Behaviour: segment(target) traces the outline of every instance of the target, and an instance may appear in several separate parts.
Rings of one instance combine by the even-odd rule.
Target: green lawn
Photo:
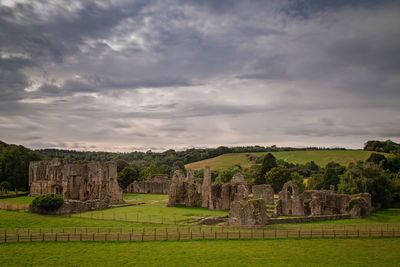
[[[0,266],[8,266],[122,266],[242,266],[398,266],[400,259],[400,238],[370,238],[368,239],[319,239],[243,240],[169,241],[139,242],[78,242],[14,243],[0,244]]]
[[[30,213],[22,211],[12,211],[0,210],[0,228],[39,228],[62,227],[165,227],[165,225],[155,224],[141,223],[129,222],[113,220],[104,220],[85,218],[80,218],[79,215],[75,217],[74,216],[70,217],[70,215],[43,215]]]
[[[194,219],[191,216],[203,217],[224,215],[228,214],[228,211],[219,211],[209,210],[205,208],[197,207],[166,207],[166,201],[155,202],[155,203],[132,206],[87,212],[71,215],[74,217],[80,217],[104,219],[119,220],[144,221],[148,222],[163,223],[173,224]]]
[[[29,205],[33,200],[36,197],[26,196],[21,196],[23,197],[18,197],[10,198],[0,199],[0,202],[6,202],[12,204],[25,204]]]
[[[294,151],[272,152],[273,155],[278,159],[284,160],[291,163],[299,163],[303,164],[312,161],[323,167],[329,162],[334,161],[347,166],[349,162],[364,160],[368,159],[371,153],[378,153],[373,151],[353,150],[311,150],[309,151]],[[225,154],[217,157],[196,162],[185,165],[186,169],[198,170],[208,166],[213,170],[218,170],[228,168],[238,164],[245,168],[254,164],[254,162],[249,161],[247,155],[252,154],[250,155],[261,156],[267,154],[266,152],[258,152],[256,153],[235,153]]]
[[[129,193],[125,193],[123,194],[123,198],[126,202],[130,203],[133,201],[147,202],[154,201],[164,201],[168,200],[168,195],[166,194],[139,194]]]

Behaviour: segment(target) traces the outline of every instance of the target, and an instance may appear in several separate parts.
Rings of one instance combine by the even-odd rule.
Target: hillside
[[[343,165],[347,166],[349,162],[363,160],[365,161],[373,151],[353,150],[311,150],[307,151],[293,151],[271,152],[278,160],[284,160],[291,163],[298,163],[302,164],[313,161],[320,166],[324,167],[329,162],[334,161]],[[231,167],[236,164],[240,165],[244,168],[249,167],[255,163],[249,159],[253,155],[257,157],[267,154],[269,152],[260,152],[258,153],[231,153],[222,155],[217,157],[196,162],[185,165],[186,170],[187,169],[197,170],[202,169],[206,166],[210,166],[212,170],[218,170]]]

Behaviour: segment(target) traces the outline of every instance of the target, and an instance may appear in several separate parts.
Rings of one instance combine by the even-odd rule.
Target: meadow
[[[282,239],[226,240],[167,241],[133,242],[120,241],[106,242],[101,241],[69,242],[24,242],[0,243],[0,266],[96,266],[100,265],[115,266],[149,265],[154,266],[199,266],[210,265],[226,266],[230,265],[241,266],[249,265],[258,266],[268,265],[273,266],[308,266],[312,265],[337,266],[396,266],[400,259],[397,251],[400,247],[400,238],[385,237],[381,238],[304,238],[288,239],[280,237]],[[189,207],[165,207],[167,195],[124,194],[124,201],[142,201],[147,204],[68,215],[57,216],[33,214],[22,211],[10,211],[0,210],[0,228],[7,228],[9,232],[19,228],[48,228],[40,231],[57,231],[64,227],[112,227],[117,232],[121,226],[124,230],[131,228],[140,231],[152,232],[156,229],[178,227],[182,230],[188,227],[195,231],[199,231],[198,226],[178,224],[182,221],[193,219],[192,216],[207,216],[227,214],[227,211],[210,211],[206,209]],[[371,225],[373,230],[375,224],[400,224],[400,209],[387,209],[377,211],[361,219],[353,219],[297,224],[288,224],[272,225],[273,228],[284,229],[331,228],[335,224],[337,229],[354,225]],[[128,221],[135,214],[141,214],[144,218],[150,215],[159,215],[171,220],[177,220],[177,224],[144,223]],[[7,201],[22,203],[28,203],[32,198],[21,197]]]
[[[278,160],[284,160],[291,163],[295,163],[304,164],[308,162],[313,161],[320,166],[323,167],[329,162],[333,161],[346,166],[351,162],[356,162],[360,160],[366,161],[371,153],[377,153],[372,151],[356,150],[310,150],[308,151],[293,151],[271,152]],[[249,160],[248,155],[253,155],[259,157],[268,153],[266,152],[258,152],[256,153],[231,153],[185,165],[186,169],[198,170],[202,169],[206,166],[208,166],[213,170],[219,170],[228,168],[238,164],[244,168],[248,168],[256,162]]]
[[[324,239],[305,239],[247,240],[164,241],[140,242],[78,242],[14,243],[0,244],[0,266],[6,266],[125,266],[233,266],[312,266],[397,266],[400,259],[400,238],[370,238],[336,239],[326,238]]]

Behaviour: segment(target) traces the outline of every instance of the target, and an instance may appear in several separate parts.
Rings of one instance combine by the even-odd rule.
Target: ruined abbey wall
[[[300,193],[296,184],[289,180],[283,187],[279,194],[279,198],[275,210],[275,215],[314,216],[345,214],[350,213],[353,218],[368,214],[372,211],[371,197],[369,193],[364,193],[353,195],[341,194],[337,194],[332,190],[307,190],[302,193]],[[354,206],[353,204],[349,211],[349,205],[350,201],[354,201]]]
[[[115,203],[122,202],[122,191],[119,186],[117,180],[117,171],[116,164],[111,162],[68,163],[58,159],[50,161],[44,161],[30,162],[29,169],[29,174],[30,196],[37,196],[43,194],[53,193],[62,195],[65,201],[74,200],[84,201],[95,200],[104,200],[107,202]]]
[[[242,198],[247,198],[249,191],[246,182],[241,174],[236,174],[232,179],[230,183],[222,184],[212,183],[210,170],[207,166],[204,171],[204,176],[202,182],[195,180],[191,172],[189,172],[186,178],[181,172],[177,171],[173,175],[169,193],[169,197],[168,206],[181,206],[204,207],[213,210],[229,210],[232,202]]]
[[[127,187],[124,191],[124,192],[129,193],[137,193],[158,194],[168,194],[171,183],[171,179],[170,179],[166,176],[161,176],[151,175],[145,180],[147,181],[135,181],[129,185]]]

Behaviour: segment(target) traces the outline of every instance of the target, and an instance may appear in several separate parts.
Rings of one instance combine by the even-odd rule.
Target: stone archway
[[[303,216],[304,214],[304,209],[302,203],[300,192],[298,187],[293,181],[289,181],[284,184],[284,185],[279,193],[279,198],[281,205],[281,209],[282,215],[288,215]]]
[[[62,195],[63,193],[63,187],[61,185],[57,184],[56,184],[52,186],[52,193]]]

